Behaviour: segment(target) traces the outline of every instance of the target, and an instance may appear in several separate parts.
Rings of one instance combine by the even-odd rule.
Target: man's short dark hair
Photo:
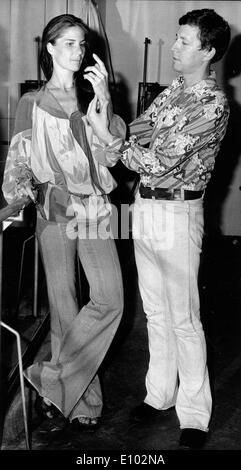
[[[179,25],[183,25],[187,24],[191,26],[197,26],[199,29],[199,36],[201,43],[201,48],[204,49],[211,50],[213,46],[216,51],[214,56],[211,61],[213,63],[218,61],[222,58],[228,47],[230,40],[231,34],[229,24],[219,15],[212,9],[202,9],[198,10],[193,10],[188,12],[179,19]]]

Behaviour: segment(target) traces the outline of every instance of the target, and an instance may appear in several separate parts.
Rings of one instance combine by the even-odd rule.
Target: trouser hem
[[[63,413],[63,412],[56,403],[55,403],[49,398],[48,397],[48,396],[44,394],[45,395],[41,395],[37,387],[27,375],[24,371],[24,377],[30,384],[35,390],[38,394],[40,396],[44,399],[45,398],[50,401],[52,405],[53,405],[59,410],[62,415]]]
[[[175,405],[173,404],[167,407],[160,407],[162,408],[157,407],[145,400],[144,399],[144,403],[145,403],[153,408],[157,410],[164,411],[168,410],[175,407]]]
[[[182,426],[181,424],[180,428],[181,430],[188,429],[194,429],[202,431],[207,433],[209,432],[209,428],[198,426],[192,425],[187,425],[183,426],[185,425]]]
[[[101,417],[101,415],[93,416],[89,416],[83,414],[76,416],[75,416],[70,419],[69,417],[69,420],[71,424],[74,419],[83,418],[87,418],[92,420],[93,419],[100,419]]]

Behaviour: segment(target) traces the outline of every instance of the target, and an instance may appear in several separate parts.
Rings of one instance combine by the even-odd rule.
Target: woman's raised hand
[[[86,67],[84,71],[84,78],[88,80],[92,84],[95,94],[101,101],[105,102],[106,100],[110,100],[110,95],[108,85],[108,73],[103,62],[101,60],[96,54],[92,54],[96,62],[95,65]]]

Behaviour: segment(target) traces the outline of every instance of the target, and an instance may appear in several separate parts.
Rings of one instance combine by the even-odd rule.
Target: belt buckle
[[[180,190],[178,189],[172,189],[171,192],[172,192],[172,196],[171,199],[174,200],[180,200]]]
[[[151,199],[152,201],[156,200],[155,192],[155,188],[151,187]]]
[[[185,200],[185,190],[182,188],[177,188],[172,190],[172,199],[175,200]]]

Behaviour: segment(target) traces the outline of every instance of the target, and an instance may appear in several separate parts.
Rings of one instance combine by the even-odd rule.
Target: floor
[[[99,372],[103,388],[105,405],[100,428],[94,433],[75,432],[65,425],[62,419],[55,419],[55,430],[49,428],[49,422],[41,422],[33,413],[31,431],[31,450],[45,450],[112,451],[139,450],[160,451],[177,450],[180,431],[177,418],[174,408],[165,417],[147,425],[134,425],[129,423],[129,411],[145,397],[144,379],[148,364],[148,355],[146,323],[138,288],[132,240],[117,242],[123,273],[125,292],[125,309],[123,319],[117,334]],[[241,241],[236,237],[218,237],[205,239],[201,258],[200,277],[201,313],[207,341],[208,362],[214,401],[214,407],[209,436],[204,450],[226,450],[230,451],[241,450],[241,270]],[[5,421],[5,436],[2,441],[2,450],[21,450],[26,448],[24,428],[18,434],[16,423]],[[37,358],[47,358],[49,353],[49,336],[47,335],[38,353]],[[8,301],[11,305],[10,295],[7,302],[5,293],[4,309],[6,313]]]

